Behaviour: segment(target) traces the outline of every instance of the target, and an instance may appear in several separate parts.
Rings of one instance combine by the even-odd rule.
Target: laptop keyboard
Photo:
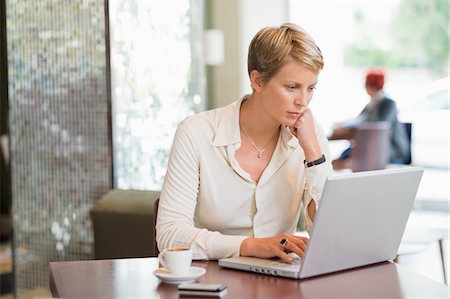
[[[293,264],[297,265],[301,265],[303,260],[302,258],[298,257],[294,257],[292,263]]]
[[[269,265],[269,266],[274,267],[274,266],[278,267],[291,268],[296,268],[300,265],[302,264],[303,259],[297,256],[294,256],[291,264],[284,262],[282,259],[278,258],[274,258],[270,260]]]

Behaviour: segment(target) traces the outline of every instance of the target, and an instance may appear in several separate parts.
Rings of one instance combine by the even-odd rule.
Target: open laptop
[[[395,258],[398,250],[409,215],[412,208],[423,172],[423,168],[413,167],[400,167],[402,168],[362,172],[330,175],[326,182],[312,229],[308,247],[302,260],[297,257],[292,264],[285,263],[278,259],[267,259],[248,257],[234,257],[219,260],[219,265],[224,267],[298,279],[310,277],[390,260]]]

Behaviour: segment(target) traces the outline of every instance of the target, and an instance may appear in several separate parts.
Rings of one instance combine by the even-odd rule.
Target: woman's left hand
[[[304,149],[305,155],[306,160],[311,161],[318,159],[322,154],[315,130],[313,116],[311,110],[307,107],[301,107],[300,115],[294,124],[289,127],[290,132],[298,139],[299,145]]]

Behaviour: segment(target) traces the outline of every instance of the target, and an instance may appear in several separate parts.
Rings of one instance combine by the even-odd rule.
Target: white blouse
[[[227,106],[193,115],[181,122],[175,134],[159,204],[156,229],[156,239],[160,251],[170,247],[192,247],[194,259],[216,259],[239,255],[241,242],[249,236],[260,237],[268,237],[283,233],[294,234],[300,215],[300,208],[302,201],[306,208],[312,198],[317,206],[327,177],[332,171],[330,154],[326,137],[319,125],[315,122],[316,132],[322,151],[326,157],[326,162],[316,166],[304,168],[304,153],[297,140],[286,128],[282,128],[276,148],[270,161],[257,183],[241,167],[234,155],[241,145],[239,122],[239,115],[242,99]],[[313,223],[306,212],[307,228]]]

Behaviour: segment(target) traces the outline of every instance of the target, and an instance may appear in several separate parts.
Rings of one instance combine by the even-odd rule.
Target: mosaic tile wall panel
[[[96,201],[112,187],[112,172],[110,119],[110,102],[108,98],[105,29],[105,0],[6,0],[10,112],[14,241],[13,245],[16,289],[19,299],[27,289],[48,288],[48,261],[91,259],[93,238],[89,216],[89,210]]]

